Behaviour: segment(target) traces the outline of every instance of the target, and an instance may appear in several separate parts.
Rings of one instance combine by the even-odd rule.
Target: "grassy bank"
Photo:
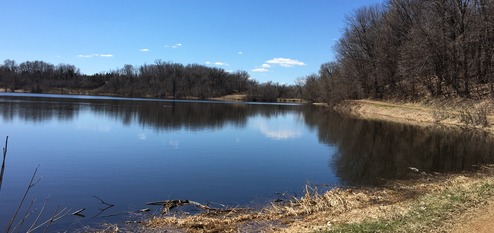
[[[343,223],[325,232],[449,232],[459,230],[463,230],[468,231],[468,222],[465,212],[472,212],[472,209],[478,208],[482,208],[492,201],[494,194],[494,185],[492,176],[489,176],[476,179],[471,177],[459,176],[447,180],[448,186],[438,185],[433,185],[429,186],[436,191],[427,192],[414,198],[399,211],[389,217],[377,218],[378,219],[369,218],[353,223]]]
[[[145,232],[166,231],[177,232],[439,232],[450,231],[464,228],[463,223],[468,222],[464,214],[494,201],[494,166],[486,166],[473,173],[453,174],[427,174],[410,170],[413,179],[389,182],[385,185],[380,187],[333,189],[322,193],[308,186],[305,195],[299,198],[292,198],[257,209],[249,209],[235,208],[222,211],[216,210],[207,211],[196,215],[190,215],[178,212],[170,213],[150,219],[142,224],[139,228]]]

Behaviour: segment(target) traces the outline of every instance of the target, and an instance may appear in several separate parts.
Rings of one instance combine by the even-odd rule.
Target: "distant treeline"
[[[494,1],[490,0],[388,0],[380,5],[362,7],[347,16],[343,36],[336,44],[337,61],[322,65],[319,74],[309,75],[304,80],[304,98],[313,101],[333,103],[343,99],[357,99],[361,98],[413,100],[434,97],[456,97],[478,99],[494,95]]]
[[[19,90],[35,93],[80,93],[99,94],[134,97],[148,97],[174,99],[187,99],[191,98],[204,99],[219,97],[232,94],[246,94],[249,101],[275,101],[279,98],[300,98],[302,87],[293,85],[289,86],[272,82],[260,83],[250,78],[248,73],[244,71],[228,72],[223,69],[195,64],[186,65],[158,60],[153,64],[147,64],[136,67],[127,64],[122,68],[104,73],[89,75],[81,74],[80,69],[72,65],[63,64],[55,65],[42,61],[28,61],[18,64],[12,60],[6,60],[0,67],[0,87],[6,91],[14,92]]]
[[[62,64],[56,66],[42,61],[28,61],[18,64],[14,61],[7,59],[0,67],[0,88],[11,91],[21,90],[33,92],[53,92],[64,93],[65,89],[84,93],[139,97],[150,97],[180,99],[196,98],[205,99],[234,94],[246,94],[249,101],[275,101],[279,98],[301,98],[313,102],[324,102],[333,104],[345,99],[360,99],[365,98],[415,100],[424,98],[453,97],[480,99],[494,96],[494,0],[386,0],[383,4],[359,8],[347,17],[343,36],[338,41],[335,47],[337,61],[322,64],[318,74],[314,74],[299,78],[295,85],[287,85],[269,82],[260,83],[250,78],[246,71],[228,72],[222,69],[195,64],[186,65],[158,60],[153,64],[147,64],[137,67],[127,65],[114,71],[92,75],[82,75],[75,66]]]

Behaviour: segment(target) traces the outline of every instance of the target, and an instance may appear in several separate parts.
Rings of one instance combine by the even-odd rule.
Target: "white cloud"
[[[138,51],[145,52],[149,52],[150,50],[146,48],[142,49],[141,49]]]
[[[256,66],[255,68],[250,71],[255,72],[259,72],[264,73],[269,72],[269,68],[271,68],[273,64],[274,65],[278,65],[284,67],[303,66],[306,64],[302,62],[297,60],[285,58],[274,58],[272,59],[267,61],[260,66]]]
[[[270,71],[266,68],[257,68],[250,70],[253,72],[261,72],[261,73],[265,72],[269,72]]]
[[[82,58],[87,58],[102,57],[114,57],[114,55],[112,54],[80,54],[82,55],[77,55],[77,57]]]
[[[270,69],[271,65],[265,63],[260,66],[261,67],[255,66],[257,67],[251,70],[253,72],[257,72],[264,73],[269,72],[269,67]]]
[[[209,65],[224,66],[229,66],[229,65],[228,63],[220,62],[219,61],[215,62],[206,61],[205,64]]]
[[[302,62],[297,60],[285,58],[274,58],[265,62],[269,64],[278,65],[284,67],[302,66],[303,66],[306,64]]]
[[[216,62],[213,64],[220,66],[229,66],[229,64],[222,62]]]
[[[243,55],[243,53],[244,52],[240,51],[236,54],[241,55]]]
[[[176,43],[178,44],[170,45],[165,45],[166,48],[174,48],[174,49],[182,47],[182,44],[180,43]]]

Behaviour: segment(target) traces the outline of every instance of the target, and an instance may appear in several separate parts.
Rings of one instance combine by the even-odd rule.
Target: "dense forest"
[[[311,101],[334,103],[344,99],[358,99],[363,98],[415,100],[425,98],[448,98],[453,97],[479,99],[494,96],[494,1],[490,0],[387,0],[383,4],[363,7],[347,16],[343,35],[334,47],[338,60],[322,65],[318,74],[310,75],[304,79],[304,98]]]
[[[173,99],[206,99],[239,93],[245,94],[248,101],[275,101],[279,98],[296,98],[301,96],[301,87],[285,85],[271,82],[260,83],[250,78],[249,74],[244,71],[228,72],[223,69],[195,64],[186,65],[158,60],[153,64],[147,64],[137,67],[127,64],[122,68],[104,73],[89,75],[81,74],[79,69],[73,65],[61,64],[55,65],[42,61],[28,61],[18,64],[12,60],[6,60],[0,67],[0,88],[10,92],[21,91],[26,91],[34,93],[79,93],[135,97],[147,97]]]
[[[387,0],[382,4],[362,7],[347,16],[343,35],[335,45],[336,61],[322,64],[318,73],[299,78],[295,85],[283,85],[276,83],[260,83],[250,78],[246,71],[228,72],[222,69],[195,64],[185,65],[158,60],[153,64],[147,64],[137,67],[125,64],[123,68],[101,74],[83,75],[76,66],[66,64],[54,65],[41,61],[28,61],[18,64],[12,60],[6,60],[0,67],[0,87],[7,91],[23,90],[33,92],[84,93],[139,97],[149,97],[179,99],[194,98],[205,99],[234,94],[246,94],[249,101],[275,101],[279,98],[302,98],[311,102],[322,102],[333,104],[345,99],[360,99],[364,98],[414,100],[426,98],[446,98],[455,97],[475,99],[494,97],[494,0]]]

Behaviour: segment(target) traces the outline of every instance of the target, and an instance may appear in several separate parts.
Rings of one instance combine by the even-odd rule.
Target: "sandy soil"
[[[454,228],[452,232],[457,233],[468,233],[472,232],[481,233],[489,233],[494,232],[494,201],[490,200],[487,205],[483,206],[471,211],[466,212],[458,222]]]

